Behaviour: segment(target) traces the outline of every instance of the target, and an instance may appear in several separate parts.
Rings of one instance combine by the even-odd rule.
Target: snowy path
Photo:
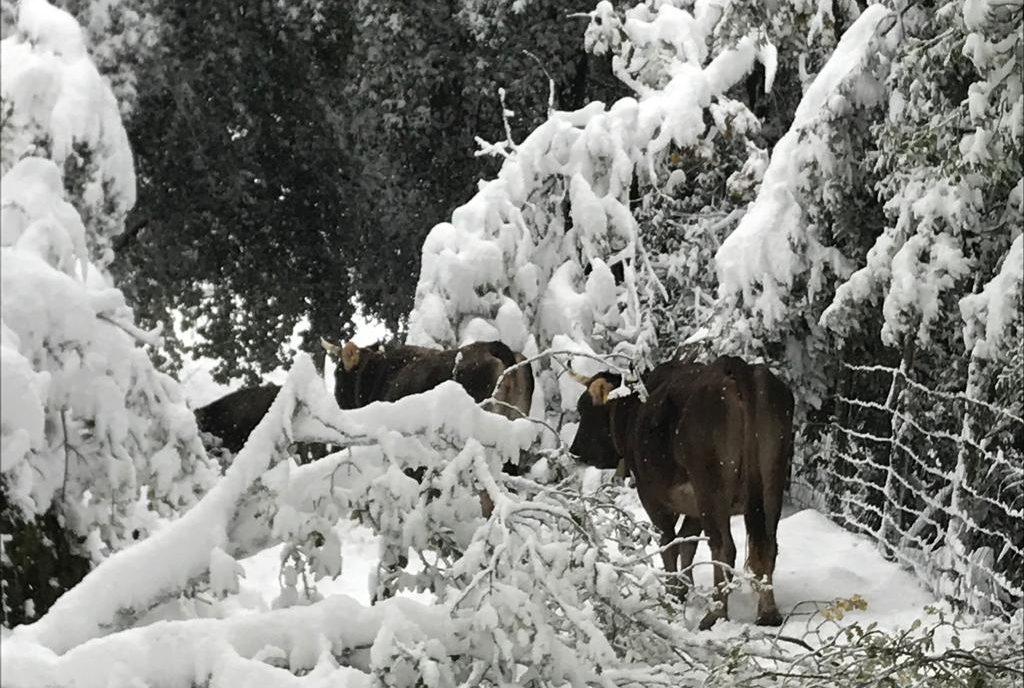
[[[867,601],[867,610],[847,612],[846,622],[876,623],[885,628],[903,628],[925,615],[924,607],[937,604],[936,598],[919,583],[913,574],[883,559],[872,541],[845,530],[814,510],[806,509],[785,514],[779,525],[779,554],[775,575],[775,595],[780,610],[785,617],[801,601],[824,602],[859,595]],[[735,592],[730,597],[730,623],[717,625],[716,630],[727,633],[752,623],[755,616],[756,596],[747,586]],[[741,565],[746,547],[746,533],[742,517],[733,517],[732,529],[738,552],[737,565]],[[803,635],[807,618],[805,614],[798,614],[789,620],[784,631],[792,635]],[[696,583],[710,587],[712,583],[711,566],[701,566],[695,573]],[[710,561],[710,552],[702,542],[696,557],[698,561]],[[694,624],[701,610],[691,610]],[[810,611],[811,607],[802,607],[800,611]]]
[[[877,623],[884,628],[904,628],[925,615],[924,607],[938,604],[935,597],[919,584],[912,574],[883,559],[872,542],[863,537],[848,532],[813,510],[787,511],[780,524],[780,551],[775,580],[777,601],[784,616],[803,600],[825,602],[858,594],[868,602],[867,610],[848,612],[843,622]],[[323,595],[344,594],[368,605],[368,578],[377,561],[377,540],[370,530],[353,522],[342,522],[336,527],[343,544],[343,575],[333,581],[322,581],[318,587]],[[280,547],[275,547],[241,562],[246,570],[238,603],[249,608],[267,608],[279,593],[278,581]],[[755,593],[745,586],[730,596],[730,621],[716,625],[714,633],[723,636],[734,635],[750,627],[755,615]],[[747,542],[742,517],[733,517],[732,526],[740,566]],[[783,631],[790,635],[803,635],[807,621],[807,614],[797,614],[789,620]],[[698,566],[695,571],[696,584],[710,587],[712,582],[711,566]],[[694,627],[704,611],[698,604],[688,606],[686,624]],[[710,552],[703,542],[698,549],[696,561],[710,561]],[[426,601],[428,594],[406,593],[410,597]],[[810,611],[812,607],[804,606],[801,611]]]

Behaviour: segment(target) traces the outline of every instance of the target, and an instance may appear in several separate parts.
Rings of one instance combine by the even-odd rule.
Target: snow
[[[976,357],[990,359],[1004,349],[1003,342],[1010,324],[1015,320],[1020,321],[1024,283],[1024,234],[1018,234],[1004,258],[1000,272],[984,286],[981,292],[962,298],[959,305],[965,324],[963,334],[965,345]]]
[[[892,258],[892,281],[883,305],[883,312],[886,322],[882,329],[882,340],[895,346],[906,329],[906,320],[903,314],[908,312],[917,313],[920,318],[917,334],[918,341],[926,344],[929,340],[928,331],[940,315],[940,296],[942,291],[952,288],[957,280],[967,274],[970,266],[954,239],[945,233],[941,233],[934,237],[918,234],[910,238]]]
[[[989,23],[992,12],[990,0],[965,0],[962,11],[965,25],[969,30],[974,31],[982,29]]]
[[[891,12],[882,5],[874,5],[866,9],[842,37],[831,57],[815,78],[801,100],[788,131],[775,145],[758,195],[736,228],[725,240],[715,256],[721,299],[738,295],[762,317],[765,328],[770,328],[782,320],[787,312],[783,297],[792,285],[797,274],[806,271],[820,274],[826,267],[843,276],[849,272],[841,255],[834,249],[827,249],[810,236],[805,235],[803,216],[796,194],[801,182],[801,167],[810,160],[812,155],[802,137],[827,110],[825,105],[843,83],[858,71],[873,44],[878,26]],[[808,255],[800,255],[800,247]]]
[[[774,576],[776,601],[784,617],[800,603],[809,600],[826,601],[860,595],[868,602],[867,610],[850,612],[846,620],[866,625],[875,622],[884,628],[893,630],[905,628],[924,615],[924,607],[938,604],[938,600],[909,573],[893,562],[886,561],[872,541],[845,530],[814,510],[807,509],[784,516],[779,525],[779,555]],[[749,590],[739,590],[730,597],[730,620],[720,632],[737,632],[753,621],[756,610],[756,596]],[[746,533],[742,517],[733,517],[732,525],[739,561],[746,549]],[[798,612],[779,632],[801,635],[806,622]],[[713,571],[706,566],[696,572],[696,583],[711,588]],[[703,542],[694,561],[710,561],[710,555]]]
[[[290,408],[296,402],[291,394],[281,393],[225,474],[201,500],[175,523],[175,527],[163,529],[131,548],[116,553],[91,572],[77,586],[60,598],[40,621],[17,629],[16,634],[35,639],[43,645],[62,652],[117,626],[117,619],[128,610],[143,611],[150,600],[179,592],[182,585],[209,570],[211,549],[227,545],[229,522],[236,504],[246,489],[267,468],[273,454],[271,448]],[[285,389],[309,387],[319,380],[310,360],[298,358]],[[118,580],[117,588],[110,588],[109,580]]]
[[[60,655],[48,653],[16,633],[4,641],[3,668],[5,685],[18,688],[59,684],[71,688],[100,688],[132,681],[157,688],[170,688],[204,683],[209,677],[212,685],[241,685],[228,682],[242,675],[260,675],[261,686],[296,685],[295,671],[312,669],[322,662],[323,651],[352,657],[354,667],[331,670],[333,681],[356,679],[353,683],[333,683],[329,685],[362,685],[369,664],[365,657],[382,627],[399,619],[444,641],[450,631],[443,610],[399,598],[369,608],[344,595],[336,595],[311,605],[238,615],[227,619],[197,619],[161,622],[82,644]],[[257,670],[258,664],[231,661],[237,658],[264,657],[269,667]],[[269,670],[275,664],[283,665],[284,670]],[[450,640],[451,650],[458,647]]]
[[[70,15],[42,0],[28,0],[19,4],[17,32],[2,41],[0,58],[3,102],[11,107],[10,115],[5,114],[1,172],[5,174],[22,158],[39,154],[39,143],[47,143],[50,156],[61,168],[76,144],[93,151],[94,160],[85,170],[83,202],[91,209],[98,211],[110,204],[114,212],[90,212],[89,217],[112,217],[112,221],[94,221],[89,228],[88,241],[99,249],[98,261],[104,263],[110,259],[109,239],[123,229],[123,219],[136,197],[134,163],[116,101],[107,82],[101,77],[86,50],[82,30]]]
[[[341,519],[333,529],[341,544],[342,574],[336,578],[324,578],[317,582],[317,588],[325,597],[344,595],[364,605],[369,605],[371,598],[371,583],[375,576],[379,557],[379,539],[370,528],[348,519]],[[238,596],[226,598],[225,604],[238,604],[238,613],[249,613],[253,610],[267,610],[280,592],[281,555],[286,545],[277,545],[252,556],[238,561],[244,571],[244,576],[239,582]],[[433,600],[434,595],[403,590],[398,596],[427,604]]]
[[[210,488],[189,410],[230,390],[211,381],[212,361],[191,361],[182,375],[185,389],[155,371],[139,343],[158,343],[157,334],[141,332],[95,253],[119,226],[87,227],[66,199],[59,165],[4,147],[2,474],[16,505],[37,513],[68,485],[79,507],[98,566],[35,622],[2,633],[0,659],[5,686],[286,686],[455,685],[454,666],[478,680],[552,685],[641,684],[684,655],[760,642],[775,632],[752,628],[756,597],[744,582],[732,595],[730,620],[701,635],[694,630],[713,581],[707,546],[697,548],[695,593],[681,615],[658,603],[664,593],[654,545],[627,551],[647,520],[634,490],[611,488],[608,473],[571,466],[538,425],[485,412],[454,381],[398,401],[341,412],[307,355],[268,376],[284,389],[225,473]],[[642,355],[643,328],[637,288],[640,242],[629,195],[634,176],[650,175],[670,151],[701,144],[707,113],[720,131],[752,132],[760,123],[742,103],[722,96],[761,60],[770,91],[779,62],[775,47],[753,32],[707,61],[726,3],[698,0],[690,13],[667,0],[632,7],[621,22],[608,1],[593,11],[585,39],[592,50],[613,52],[613,68],[636,96],[552,116],[523,141],[482,146],[508,155],[499,175],[427,236],[409,342],[435,346],[498,338],[529,356],[550,347],[583,375],[614,367],[597,353]],[[888,10],[874,4],[854,23],[802,99],[789,132],[779,141],[766,167],[755,149],[743,172],[762,190],[716,258],[724,296],[743,295],[770,325],[785,318],[785,297],[799,271],[811,270],[811,298],[824,265],[842,276],[849,270],[842,256],[802,233],[801,166],[829,156],[815,125],[850,105],[840,90],[856,75]],[[49,136],[57,164],[73,141],[101,148],[115,141],[85,196],[99,203],[97,179],[119,179],[122,210],[133,200],[134,178],[123,130],[111,126],[109,92],[98,88],[76,23],[41,0],[26,1],[16,37],[4,42],[4,98],[14,97],[21,132]],[[832,622],[838,631],[852,622],[900,631],[926,616],[926,606],[950,610],[909,573],[883,558],[874,540],[848,532],[813,510],[786,511],[780,525],[774,596],[788,622],[777,632],[803,639],[836,598],[863,597],[867,606]],[[919,338],[938,321],[944,293],[971,268],[955,237],[940,228],[964,211],[959,197],[938,184],[922,191],[913,180],[900,210],[923,221],[912,235],[903,221],[876,242],[866,265],[837,292],[836,302],[872,298],[889,281],[883,309],[893,339],[911,311],[921,314]],[[1020,313],[1024,244],[1017,235],[994,278],[960,303],[966,345],[981,358],[999,354]],[[74,475],[46,445],[68,409],[73,431],[88,424],[99,438],[113,438],[99,471]],[[533,410],[561,417],[560,439],[571,440],[580,383],[548,358],[543,362]],[[296,465],[285,449],[293,441],[324,441],[339,450],[306,465]],[[529,475],[566,482],[539,485],[500,474],[500,465],[530,452],[538,460]],[[963,157],[977,165],[989,162],[989,133],[981,128],[961,142]],[[110,554],[111,528],[142,525],[141,541]],[[731,519],[741,567],[746,541],[743,517]],[[964,22],[979,26],[987,3],[966,3]],[[810,34],[824,29],[832,3],[821,1]],[[397,581],[399,596],[372,606],[369,600]],[[121,486],[129,504],[102,521]],[[968,105],[977,119],[989,108],[980,90]],[[711,339],[714,330],[699,326],[688,343]],[[136,414],[138,397],[150,401],[156,412]],[[602,520],[607,494],[620,495]],[[423,467],[421,482],[402,469]],[[486,519],[481,494],[495,505]]]
[[[0,351],[0,366],[4,383],[0,389],[0,422],[5,429],[2,438],[2,450],[0,454],[0,472],[6,476],[22,476],[22,480],[28,477],[19,468],[30,452],[42,450],[46,441],[44,431],[45,415],[44,411],[50,377],[46,372],[34,370],[32,364],[19,350],[18,336],[4,323],[2,327],[2,347]],[[10,489],[15,498],[28,492],[25,485],[15,484]]]
[[[399,598],[369,608],[366,579],[376,564],[376,544],[369,530],[343,520],[336,529],[344,544],[345,571],[338,579],[318,584],[325,598],[311,605],[270,611],[270,604],[278,594],[279,546],[239,562],[246,570],[239,593],[220,604],[226,618],[163,621],[86,643],[59,655],[30,642],[17,630],[3,641],[2,666],[5,684],[18,688],[57,684],[77,688],[105,686],[116,677],[137,677],[155,686],[181,686],[210,677],[217,683],[244,672],[265,671],[265,685],[292,685],[293,676],[281,670],[261,669],[231,659],[264,656],[271,666],[280,662],[291,671],[314,668],[321,659],[321,643],[340,656],[349,648],[370,648],[376,636],[398,620],[430,629],[433,637],[445,638],[445,626],[451,623],[442,607],[424,607],[430,596],[420,596],[421,601]],[[906,630],[915,620],[926,618],[925,606],[944,607],[906,571],[884,559],[871,541],[846,531],[812,509],[785,513],[779,527],[780,552],[775,575],[775,595],[782,613],[796,612],[778,632],[799,637],[807,630],[809,605],[797,606],[801,602],[816,601],[824,605],[836,599],[859,595],[867,601],[867,609],[850,611],[836,625],[877,623],[885,630]],[[703,638],[732,638],[747,632],[755,615],[756,596],[751,590],[742,588],[730,595],[730,621],[720,623]],[[348,651],[353,667],[330,669],[336,685],[363,685],[369,660]],[[712,575],[707,547],[702,542],[696,556],[695,584],[709,589]],[[695,625],[703,611],[702,602],[694,601],[684,617],[665,621],[686,627]],[[732,528],[741,563],[746,544],[742,517],[733,517]],[[634,493],[619,503],[630,512],[643,513]],[[600,483],[600,472],[585,468],[592,491]]]

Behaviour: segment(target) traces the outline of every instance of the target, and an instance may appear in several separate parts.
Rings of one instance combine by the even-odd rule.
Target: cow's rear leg
[[[681,602],[685,602],[687,590],[678,573],[680,547],[679,543],[671,544],[676,538],[676,526],[678,515],[667,511],[650,514],[653,524],[661,534],[659,545],[661,549],[661,556],[665,570],[670,574],[666,586],[669,592],[678,598]]]
[[[779,626],[784,622],[776,604],[773,587],[773,577],[777,556],[777,529],[781,513],[782,491],[780,485],[773,485],[766,489],[757,489],[748,494],[748,501],[744,516],[747,530],[748,544],[748,567],[759,580],[768,585],[759,588],[756,621],[756,625]]]
[[[750,559],[749,564],[751,571],[762,583],[758,595],[757,614],[755,622],[757,625],[774,626],[780,626],[783,622],[783,618],[777,607],[772,586],[777,548],[773,537],[771,543],[750,544]]]
[[[716,509],[717,513],[710,517],[706,515],[704,519],[704,529],[708,536],[713,561],[717,563],[714,567],[714,577],[715,589],[712,597],[713,604],[698,626],[700,630],[710,629],[717,621],[728,617],[728,588],[733,576],[732,570],[735,564],[736,549],[729,525],[729,512],[724,509]]]
[[[695,540],[691,542],[683,542],[678,544],[682,588],[681,597],[685,599],[690,585],[692,585],[692,573],[691,569],[697,548],[699,542]],[[695,538],[700,535],[703,529],[703,524],[701,518],[694,516],[685,516],[682,524],[677,535],[678,538]]]

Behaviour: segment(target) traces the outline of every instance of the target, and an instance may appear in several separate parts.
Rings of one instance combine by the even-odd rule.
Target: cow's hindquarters
[[[778,553],[777,532],[781,514],[784,490],[792,452],[793,430],[792,426],[793,398],[788,388],[764,366],[756,366],[754,370],[755,401],[753,408],[753,431],[747,439],[750,444],[747,486],[747,507],[744,513],[748,536],[748,568],[763,584],[759,592],[756,621],[758,625],[779,626],[783,621],[775,600],[773,585],[774,572]]]
[[[696,389],[686,402],[677,430],[676,461],[691,478],[703,528],[706,533],[714,562],[715,602],[698,626],[703,630],[710,628],[717,620],[728,616],[728,594],[737,552],[730,526],[732,513],[744,508],[745,495],[740,489],[744,477],[747,431],[749,427],[747,386],[715,362],[701,378]]]

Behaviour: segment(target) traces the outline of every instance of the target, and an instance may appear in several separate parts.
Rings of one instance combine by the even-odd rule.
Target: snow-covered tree
[[[979,608],[1012,609],[1021,592],[1018,571],[1024,552],[1007,534],[1022,502],[1019,398],[1007,394],[1009,380],[1020,380],[1020,258],[1016,252],[1021,214],[1021,51],[1020,6],[969,2],[915,4],[877,25],[873,50],[852,59],[826,98],[815,98],[815,87],[830,72],[826,65],[804,95],[789,133],[776,144],[756,200],[718,252],[720,332],[740,334],[732,346],[781,362],[809,410],[822,409],[816,420],[842,423],[831,407],[852,391],[888,415],[868,433],[884,442],[862,449],[870,463],[854,488],[841,477],[850,466],[829,467],[829,452],[805,435],[798,468],[812,469],[810,483],[853,495],[854,523],[877,536],[897,557],[909,534],[934,562],[931,571],[956,570],[957,598]],[[885,383],[870,382],[864,365],[897,369]],[[866,192],[879,196],[881,213],[856,201]],[[853,29],[845,35],[828,65],[836,64]],[[941,437],[959,438],[958,444],[935,448]]]
[[[797,473],[830,501],[848,493],[863,504],[854,521],[892,547],[912,532],[926,553],[940,546],[920,538],[920,513],[933,492],[950,498],[950,481],[967,480],[976,522],[996,503],[1003,519],[1018,513],[1021,421],[1017,396],[1007,393],[1021,376],[1016,254],[1010,250],[1020,224],[1020,42],[1018,5],[955,2],[909,6],[895,14],[882,5],[779,3],[769,12],[725,3],[641,4],[619,15],[608,2],[594,10],[585,40],[590,51],[613,54],[613,71],[637,96],[571,113],[557,112],[523,141],[483,145],[483,151],[507,157],[500,174],[427,238],[409,339],[427,345],[497,337],[530,352],[553,348],[619,354],[643,367],[697,340],[709,354],[728,352],[774,363],[791,384],[800,403]],[[851,487],[829,441],[851,389],[883,412],[862,487]],[[1020,547],[985,544],[998,553],[997,577],[1016,567]],[[932,446],[930,438],[962,437],[961,446],[983,453],[970,459]],[[889,381],[854,378],[850,365],[896,370]],[[927,537],[940,540],[950,514],[971,515],[948,503]],[[541,372],[550,411],[558,410],[553,368]],[[579,388],[564,385],[561,409],[570,411]],[[991,309],[993,335],[979,339]],[[900,453],[922,442],[921,456]],[[997,288],[1009,288],[1010,296],[994,299]],[[982,437],[971,425],[992,426]],[[990,460],[999,467],[981,478]]]
[[[769,76],[775,70],[774,53],[754,30],[712,55],[707,46],[723,12],[715,3],[699,3],[694,15],[669,3],[636,5],[621,21],[609,2],[600,2],[592,13],[584,44],[594,53],[613,53],[613,72],[637,94],[609,106],[597,102],[575,112],[551,112],[549,119],[521,142],[482,143],[482,152],[507,157],[496,179],[483,183],[473,200],[455,211],[451,222],[437,225],[426,238],[415,309],[410,318],[409,342],[430,345],[452,345],[472,339],[497,338],[529,354],[555,346],[626,356],[641,366],[649,366],[656,343],[655,325],[640,306],[643,295],[657,279],[631,207],[631,192],[654,183],[674,151],[699,147],[705,133],[704,117],[710,109],[721,117],[747,117],[746,107],[723,96],[761,59]],[[547,399],[556,408],[554,381],[544,372]],[[561,400],[564,408],[574,408],[576,389],[567,389]]]
[[[158,335],[136,328],[131,309],[103,269],[110,256],[110,239],[121,230],[135,191],[131,153],[113,95],[87,55],[82,31],[72,17],[41,0],[27,0],[19,5],[16,32],[2,41],[2,213],[3,455],[2,474],[5,530],[14,522],[25,528],[45,515],[57,517],[59,528],[34,542],[9,543],[4,552],[4,620],[12,623],[33,616],[61,593],[47,579],[24,581],[8,575],[16,557],[46,557],[47,547],[97,561],[148,533],[157,515],[171,516],[189,505],[209,486],[213,474],[178,383],[155,369],[144,346],[158,344]]]

